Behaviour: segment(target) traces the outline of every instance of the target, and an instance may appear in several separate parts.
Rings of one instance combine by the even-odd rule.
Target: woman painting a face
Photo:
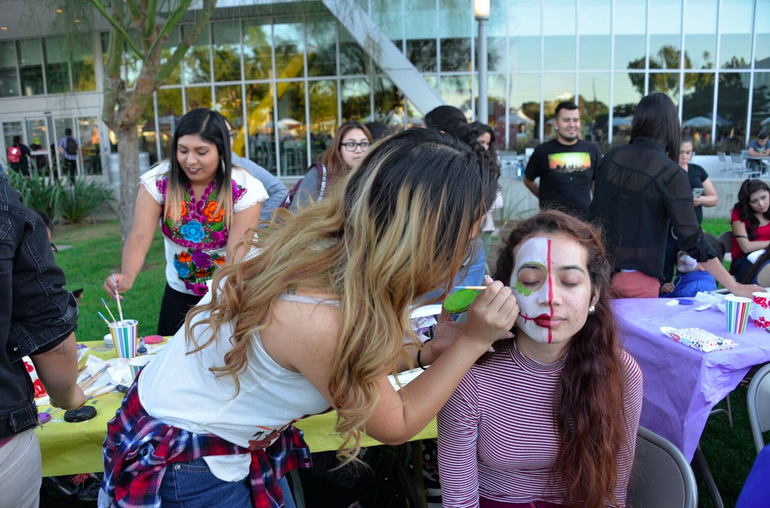
[[[483,508],[550,508],[559,506],[589,508],[624,507],[642,401],[642,374],[635,361],[618,344],[616,326],[608,295],[612,274],[600,235],[592,226],[561,212],[545,211],[516,225],[501,250],[494,277],[509,282],[520,309],[512,341],[494,343],[494,350],[471,368],[438,416],[439,467],[444,508],[479,506]]]

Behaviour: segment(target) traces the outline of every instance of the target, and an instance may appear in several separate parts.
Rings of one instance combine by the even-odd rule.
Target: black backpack
[[[67,135],[66,140],[66,145],[65,150],[67,154],[72,155],[76,155],[77,153],[78,146],[76,141],[75,141],[73,137]]]

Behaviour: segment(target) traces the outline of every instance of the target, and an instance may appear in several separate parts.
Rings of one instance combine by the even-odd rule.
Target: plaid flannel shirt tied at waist
[[[276,482],[294,468],[310,468],[312,464],[310,451],[303,438],[302,432],[290,425],[274,443],[265,449],[253,450],[238,446],[212,434],[197,434],[167,425],[147,414],[140,402],[135,381],[115,416],[108,424],[108,431],[103,450],[105,469],[100,498],[107,494],[112,507],[129,508],[161,507],[159,491],[167,467],[175,462],[188,462],[202,457],[251,453],[251,461],[249,474],[253,506],[257,508],[283,508],[283,494]]]

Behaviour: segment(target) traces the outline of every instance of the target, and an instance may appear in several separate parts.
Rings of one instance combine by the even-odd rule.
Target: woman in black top
[[[702,224],[703,216],[702,207],[715,207],[718,202],[718,195],[705,169],[698,165],[690,163],[693,153],[693,141],[690,135],[682,133],[679,157],[679,166],[687,173],[690,186],[693,192],[693,203],[699,225]],[[671,282],[679,248],[671,227],[668,235],[664,271],[664,282]]]
[[[678,165],[680,146],[680,127],[676,108],[670,98],[660,93],[653,93],[643,98],[637,107],[632,123],[630,144],[615,148],[605,155],[597,172],[594,198],[591,207],[592,214],[606,227],[608,246],[617,272],[613,278],[613,287],[621,297],[657,297],[663,273],[665,252],[669,221],[678,240],[679,248],[701,263],[715,279],[734,294],[751,297],[751,293],[758,290],[758,286],[738,284],[719,262],[715,251],[704,238],[704,233],[698,223],[693,203],[692,193],[687,176]]]

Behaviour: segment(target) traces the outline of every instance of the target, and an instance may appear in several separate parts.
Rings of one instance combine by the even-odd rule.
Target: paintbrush
[[[114,272],[112,275],[113,283],[116,289],[116,293],[115,297],[117,304],[118,307],[121,324],[122,326],[123,324],[123,315],[120,301],[120,297],[117,291],[117,284],[115,279]]]

